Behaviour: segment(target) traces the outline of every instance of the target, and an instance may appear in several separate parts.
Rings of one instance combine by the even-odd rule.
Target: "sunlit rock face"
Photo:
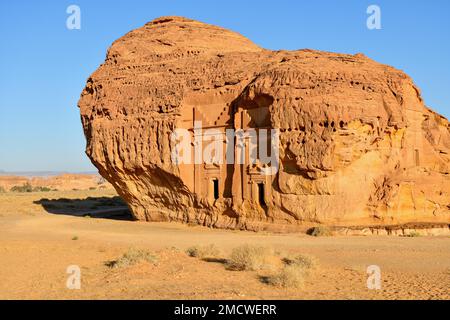
[[[379,225],[412,222],[450,222],[450,126],[448,120],[426,107],[417,88],[406,74],[389,66],[380,64],[360,54],[350,55],[309,50],[287,51],[272,51],[261,48],[239,34],[218,27],[179,17],[161,17],[115,41],[109,50],[105,61],[88,80],[79,102],[82,123],[87,141],[86,153],[100,172],[127,202],[137,219],[151,221],[178,221],[216,227],[255,230],[297,230],[313,224],[340,225]],[[229,163],[225,153],[213,163],[174,164],[171,156],[177,143],[171,135],[177,128],[187,129],[194,147],[194,126],[200,121],[204,130],[211,129],[225,133],[227,129],[264,131],[277,128],[280,139],[267,141],[279,150],[279,169],[272,175],[263,175],[261,166],[245,160],[240,164]],[[244,141],[243,154],[249,154],[248,144]]]

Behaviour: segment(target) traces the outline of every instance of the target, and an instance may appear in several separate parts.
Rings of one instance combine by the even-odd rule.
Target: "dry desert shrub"
[[[20,193],[31,192],[33,191],[33,187],[28,183],[25,184],[21,186],[14,186],[9,190],[12,192],[18,192]]]
[[[317,268],[318,264],[318,260],[314,257],[309,255],[303,254],[299,254],[294,256],[290,256],[283,258],[283,261],[286,265],[291,266],[297,266],[305,270],[312,270]]]
[[[404,235],[404,237],[419,237],[422,235],[418,232],[416,231],[412,231]]]
[[[121,257],[115,261],[108,262],[107,265],[112,268],[118,268],[127,267],[144,261],[150,263],[154,264],[158,261],[157,257],[153,254],[145,250],[137,249],[130,249]]]
[[[51,190],[51,188],[47,187],[43,186],[45,187],[35,187],[33,188],[33,192],[50,192]]]
[[[290,288],[297,288],[303,285],[306,275],[305,270],[301,267],[297,265],[287,265],[280,271],[274,275],[270,276],[265,279],[265,282],[271,285],[276,286]]]
[[[264,267],[268,265],[270,259],[274,254],[272,249],[266,247],[258,246],[247,245],[243,245],[233,249],[229,259],[227,261],[227,265],[228,269],[233,270],[247,270],[251,271],[263,269]]]
[[[47,192],[51,191],[51,189],[47,187],[43,186],[45,187],[38,186],[36,187],[32,187],[32,185],[28,183],[25,184],[21,186],[14,186],[9,190],[12,192],[22,193],[41,192]]]
[[[186,252],[189,256],[194,257],[201,259],[209,258],[213,258],[217,257],[220,253],[220,251],[215,245],[211,244],[210,245],[206,245],[202,246],[199,245],[193,246],[187,249]]]
[[[279,272],[267,277],[263,279],[265,283],[275,286],[289,288],[297,288],[303,285],[305,279],[309,274],[312,270],[316,269],[318,265],[318,260],[314,257],[309,255],[301,254],[297,254],[299,255],[289,256],[282,259],[285,265]]]
[[[323,236],[331,236],[332,234],[331,230],[328,227],[324,226],[316,226],[318,227],[314,227],[308,230],[308,234],[312,236],[318,237]]]

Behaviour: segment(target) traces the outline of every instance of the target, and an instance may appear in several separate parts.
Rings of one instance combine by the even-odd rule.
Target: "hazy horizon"
[[[98,170],[82,171],[11,171],[1,170],[0,168],[0,176],[12,175],[29,176],[49,176],[65,174],[98,174]]]

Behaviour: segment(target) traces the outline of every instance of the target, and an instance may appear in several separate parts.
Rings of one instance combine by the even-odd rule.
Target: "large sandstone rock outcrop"
[[[163,17],[155,20],[117,40],[108,51],[106,60],[88,80],[79,102],[81,117],[87,141],[87,154],[100,172],[128,203],[136,219],[152,221],[173,220],[226,228],[259,229],[293,229],[316,223],[332,225],[369,225],[414,222],[450,222],[450,126],[448,120],[426,107],[417,88],[406,74],[389,66],[380,64],[360,54],[350,55],[309,50],[287,51],[270,51],[259,47],[241,35],[218,27],[179,17]],[[200,121],[208,128],[280,128],[280,171],[272,176],[262,176],[256,167],[249,164],[240,165],[174,164],[170,157],[175,144],[170,135],[177,128],[192,129],[194,121]]]

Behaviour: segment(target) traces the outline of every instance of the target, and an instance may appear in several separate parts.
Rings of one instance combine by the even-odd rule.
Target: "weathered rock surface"
[[[112,183],[122,197],[126,200],[137,219],[152,221],[181,221],[223,228],[291,230],[318,223],[333,225],[382,225],[415,222],[450,222],[450,125],[448,120],[426,107],[417,88],[406,74],[389,66],[380,64],[360,54],[352,55],[307,50],[289,51],[272,51],[261,48],[239,34],[214,26],[179,17],[164,17],[155,20],[115,41],[107,53],[106,60],[88,80],[79,102],[81,117],[87,142],[86,152],[103,177]],[[171,140],[171,132],[180,127],[191,129],[194,120],[202,120],[205,126],[220,128],[278,128],[280,132],[280,171],[271,177],[261,177],[252,165],[234,166],[222,164],[212,169],[205,164],[191,165],[175,165],[170,157],[175,142]],[[213,196],[210,185],[211,179],[218,179],[219,197]],[[262,184],[264,204],[255,188]]]

